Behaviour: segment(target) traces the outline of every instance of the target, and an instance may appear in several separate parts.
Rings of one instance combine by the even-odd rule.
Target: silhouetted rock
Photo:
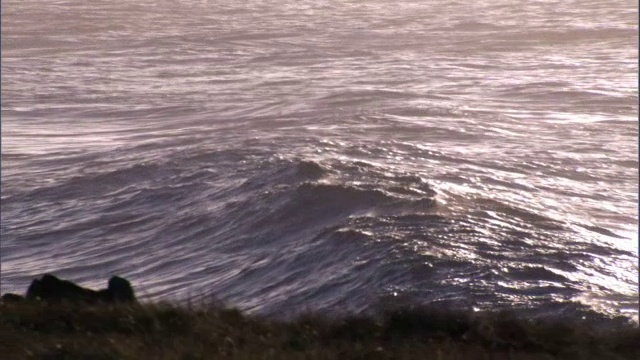
[[[27,291],[26,298],[29,300],[40,300],[52,303],[55,303],[63,301],[76,302],[96,302],[99,297],[95,291],[83,288],[69,281],[61,280],[54,276],[49,274],[46,274],[40,279],[33,280]]]
[[[135,295],[132,287],[129,281],[123,278],[116,276],[114,276],[109,279],[107,292],[110,292],[111,300],[115,302],[135,302]]]
[[[49,303],[70,302],[78,302],[91,304],[101,302],[111,303],[118,302],[135,302],[135,296],[130,283],[125,279],[115,276],[109,280],[108,288],[97,291],[81,287],[72,282],[66,280],[62,280],[50,274],[45,274],[41,279],[37,279],[32,282],[27,291],[26,300],[38,300],[45,301]]]
[[[25,300],[23,296],[11,293],[6,293],[1,298],[3,303],[15,303],[20,302]]]

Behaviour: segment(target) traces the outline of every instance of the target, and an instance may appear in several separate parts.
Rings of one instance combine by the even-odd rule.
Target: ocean
[[[638,319],[638,3],[630,0],[532,1],[356,0],[170,0],[8,0],[2,2],[2,99],[1,292],[24,292],[32,279],[49,272],[92,288],[105,287],[108,277],[116,274],[130,279],[140,298],[147,301],[221,301],[253,314],[284,316],[309,311],[362,314],[392,304],[426,304],[476,310],[507,310],[533,317],[620,316]]]

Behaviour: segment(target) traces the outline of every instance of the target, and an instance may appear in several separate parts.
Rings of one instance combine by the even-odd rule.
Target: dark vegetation
[[[510,313],[478,313],[455,311],[433,307],[389,306],[377,316],[351,316],[333,317],[311,314],[287,321],[243,315],[237,310],[218,305],[181,307],[167,304],[139,304],[128,280],[118,277],[111,278],[106,289],[95,291],[48,274],[32,282],[25,295],[5,294],[0,305],[0,359],[275,359],[640,359],[640,329],[627,323],[610,321],[609,326],[598,326],[592,321],[538,321],[516,318]]]
[[[165,304],[109,303],[83,304],[72,302],[49,304],[43,301],[4,301],[0,306],[0,359],[393,359],[640,359],[640,330],[635,326],[621,325],[614,330],[601,330],[582,322],[546,322],[517,319],[506,313],[468,313],[425,308],[406,308],[383,311],[379,317],[356,316],[335,318],[318,315],[309,315],[286,321],[247,316],[236,310],[218,306],[198,306],[182,307]]]

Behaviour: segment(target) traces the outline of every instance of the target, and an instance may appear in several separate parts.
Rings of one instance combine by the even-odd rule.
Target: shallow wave
[[[38,203],[30,222],[9,224],[9,243],[31,242],[63,260],[33,268],[22,265],[20,253],[7,252],[4,259],[13,267],[24,267],[13,279],[23,279],[29,273],[54,270],[78,278],[92,278],[92,270],[108,268],[129,274],[141,283],[140,290],[145,297],[179,298],[215,295],[255,311],[273,314],[301,303],[311,307],[331,307],[339,304],[350,311],[367,311],[382,295],[399,294],[425,302],[447,303],[453,306],[487,307],[543,304],[549,301],[567,301],[580,294],[582,285],[554,270],[577,272],[566,261],[568,257],[554,258],[569,244],[553,241],[551,237],[568,237],[567,228],[558,223],[544,235],[542,223],[553,223],[551,219],[489,199],[479,203],[485,210],[461,217],[447,209],[457,204],[438,205],[438,195],[421,176],[394,172],[369,162],[341,160],[320,161],[267,157],[259,161],[245,162],[258,154],[221,151],[182,156],[180,161],[166,161],[146,166],[132,166],[102,174],[73,178],[67,182],[12,198],[12,205],[4,208],[10,212],[22,208],[15,202]],[[573,245],[573,249],[583,248],[589,259],[596,245]],[[142,264],[132,269],[127,258]],[[208,168],[211,162],[218,164],[216,172]],[[64,219],[64,223],[51,227],[57,219]],[[502,284],[497,298],[495,283]],[[149,248],[157,249],[153,256],[147,252]],[[233,168],[244,163],[242,172]],[[494,263],[505,264],[494,270]]]

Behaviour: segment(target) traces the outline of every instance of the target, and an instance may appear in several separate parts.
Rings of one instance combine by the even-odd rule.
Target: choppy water
[[[388,297],[482,309],[517,309],[539,315],[578,314],[588,307],[604,313],[637,317],[638,295],[638,67],[638,11],[636,1],[453,1],[403,0],[153,1],[9,0],[2,3],[2,291],[23,291],[33,277],[49,271],[89,286],[103,286],[112,273],[130,278],[143,298],[175,300],[213,296],[253,312],[271,314],[316,309],[363,312]]]

